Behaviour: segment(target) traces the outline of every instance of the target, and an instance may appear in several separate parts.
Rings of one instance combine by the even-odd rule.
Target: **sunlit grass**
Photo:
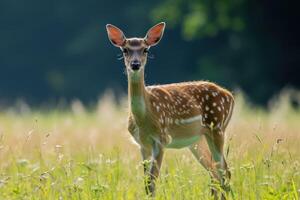
[[[87,109],[78,101],[74,101],[69,108],[64,109],[32,110],[24,104],[25,108],[21,109],[9,108],[0,114],[0,199],[147,199],[144,191],[141,161],[138,149],[132,142],[126,128],[127,118],[127,108],[126,100],[117,105],[111,95],[105,95],[94,108]],[[290,93],[284,93],[278,99],[271,104],[268,111],[249,106],[243,99],[242,95],[237,95],[237,101],[235,110],[231,123],[227,130],[227,138],[228,160],[232,173],[231,183],[233,191],[228,198],[243,199],[299,199],[300,187],[300,110],[290,106]],[[208,174],[195,160],[187,149],[180,150],[168,150],[165,156],[160,177],[157,184],[157,192],[156,199],[210,199],[210,180]]]

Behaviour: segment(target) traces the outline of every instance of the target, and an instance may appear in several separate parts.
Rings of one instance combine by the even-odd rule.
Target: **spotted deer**
[[[128,95],[130,111],[128,126],[129,131],[140,148],[142,159],[149,162],[144,162],[145,182],[145,187],[147,194],[154,196],[155,190],[155,180],[158,177],[163,158],[165,148],[179,148],[188,147],[196,158],[210,173],[213,180],[217,180],[225,188],[225,180],[230,179],[230,173],[227,166],[223,152],[224,140],[224,133],[232,115],[234,104],[234,98],[230,92],[213,83],[205,81],[198,81],[150,86],[145,87],[144,74],[149,49],[158,44],[164,33],[165,23],[161,22],[150,29],[144,38],[126,38],[122,31],[115,26],[108,24],[106,26],[108,37],[113,45],[119,48],[123,53],[128,79]],[[220,196],[216,190],[211,189],[216,199]]]

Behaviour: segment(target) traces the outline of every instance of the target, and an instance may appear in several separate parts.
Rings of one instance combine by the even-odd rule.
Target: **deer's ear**
[[[161,22],[149,29],[145,37],[146,44],[150,46],[154,46],[159,43],[160,39],[162,38],[165,27],[165,22]]]
[[[126,39],[125,35],[123,33],[120,29],[113,25],[109,24],[107,24],[106,27],[107,32],[109,40],[110,40],[113,45],[117,47],[121,47],[124,46]]]

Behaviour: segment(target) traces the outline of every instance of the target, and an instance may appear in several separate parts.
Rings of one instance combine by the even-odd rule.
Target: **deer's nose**
[[[141,62],[137,60],[133,60],[132,62],[131,60],[131,66],[132,70],[139,70],[141,65]]]

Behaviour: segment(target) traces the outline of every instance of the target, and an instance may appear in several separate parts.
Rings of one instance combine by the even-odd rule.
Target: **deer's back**
[[[197,81],[193,82],[189,82],[152,86],[148,86],[147,88],[150,98],[149,98],[153,114],[157,116],[161,124],[165,126],[179,125],[185,123],[191,122],[195,119],[201,119],[204,126],[209,127],[214,126],[223,129],[227,126],[231,116],[234,104],[234,99],[232,94],[227,90],[213,83],[204,81]]]

